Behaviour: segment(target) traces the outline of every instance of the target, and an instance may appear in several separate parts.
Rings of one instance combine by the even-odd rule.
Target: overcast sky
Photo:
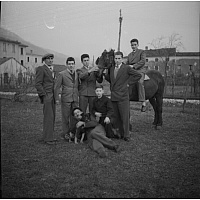
[[[169,36],[174,33],[178,33],[182,38],[182,42],[185,48],[181,51],[199,51],[199,22],[200,2],[196,1],[179,1],[175,2],[171,1],[166,2],[150,1],[62,1],[58,2],[50,1],[33,1],[23,1],[19,2],[13,1],[8,2],[2,1],[1,26],[17,34],[24,39],[32,43],[41,47],[51,49],[69,56],[80,57],[80,54],[87,53],[91,56],[99,57],[104,49],[114,48],[117,51],[119,32],[119,10],[122,9],[122,18],[121,50],[126,55],[131,52],[130,41],[133,38],[138,38],[140,47],[143,49],[151,43],[153,39],[163,36]]]

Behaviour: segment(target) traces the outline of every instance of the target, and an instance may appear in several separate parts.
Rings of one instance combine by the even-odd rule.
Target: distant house
[[[22,65],[14,58],[0,58],[0,86],[3,86],[8,85],[12,87],[15,87],[22,84],[22,83],[26,81],[24,80],[30,77],[27,74],[27,68]]]
[[[148,49],[148,47],[145,48],[146,58],[146,62],[145,64],[148,69],[152,69],[160,71],[162,75],[164,75],[166,69],[166,74],[169,76],[173,74],[186,75],[187,75],[189,71],[191,71],[198,76],[199,76],[199,64],[200,52],[176,52],[176,48],[172,48],[152,49]],[[125,62],[127,59],[127,57],[125,57]]]
[[[31,51],[27,51],[26,56],[26,60],[25,65],[30,74],[34,74],[35,73],[35,69],[39,66],[42,65],[42,55],[36,54],[38,53],[33,52],[33,50],[29,50]]]
[[[5,58],[12,57],[14,58],[22,64],[20,65],[24,65],[25,64],[26,56],[26,47],[28,47],[28,46],[23,44],[20,42],[12,40],[2,37],[0,37],[0,58]]]

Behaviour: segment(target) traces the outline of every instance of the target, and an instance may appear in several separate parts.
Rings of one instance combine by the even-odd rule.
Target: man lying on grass
[[[100,124],[94,119],[91,118],[93,117],[86,117],[80,108],[74,108],[72,111],[72,115],[76,120],[76,121],[72,126],[70,130],[71,132],[75,133],[77,129],[81,128],[80,127],[84,128],[85,134],[86,132],[87,141],[89,145],[89,147],[99,154],[100,157],[107,157],[107,152],[106,152],[104,147],[108,147],[106,148],[116,151],[114,152],[119,152],[120,148],[115,142],[110,139],[106,137],[106,133],[104,127]]]

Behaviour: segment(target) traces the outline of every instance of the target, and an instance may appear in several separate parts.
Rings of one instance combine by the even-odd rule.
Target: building
[[[28,46],[23,44],[20,42],[13,40],[8,39],[3,37],[0,37],[0,58],[7,58],[12,57],[14,58],[23,65],[25,64],[26,58],[26,47],[28,47]]]
[[[147,69],[152,69],[160,71],[163,76],[166,74],[168,76],[175,75],[186,75],[191,71],[198,76],[200,71],[199,64],[200,52],[176,52],[176,48],[172,48],[152,49],[148,49],[148,47],[145,47],[146,59],[146,64]],[[125,63],[128,57],[125,57]]]
[[[12,57],[8,58],[0,58],[0,86],[3,87],[10,85],[8,86],[13,88],[19,86],[24,83],[27,82],[28,79],[30,79],[30,77],[31,76],[27,75],[27,68],[22,65],[16,59]]]

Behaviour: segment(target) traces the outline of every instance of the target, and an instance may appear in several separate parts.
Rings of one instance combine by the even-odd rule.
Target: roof
[[[9,57],[7,58],[0,58],[0,65],[11,59],[13,57]]]
[[[176,56],[200,56],[200,52],[178,52],[177,51]]]
[[[169,56],[175,56],[176,54],[176,48],[163,48],[159,49],[153,49],[145,50],[146,56],[147,57],[157,57],[166,56],[164,57]]]
[[[28,68],[24,66],[14,58],[13,57],[10,57],[6,58],[0,58],[0,65],[6,62],[11,59],[13,59],[22,66],[27,69]]]
[[[0,41],[3,41],[11,43],[17,44],[21,46],[28,47],[27,45],[23,44],[22,43],[18,41],[12,40],[2,37],[0,37]]]
[[[6,38],[0,37],[0,41],[3,41],[17,44],[22,44],[18,41],[12,40]]]

